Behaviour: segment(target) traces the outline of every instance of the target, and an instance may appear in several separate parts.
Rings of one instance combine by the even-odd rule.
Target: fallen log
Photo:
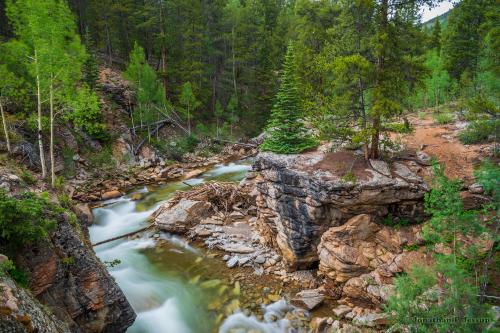
[[[156,226],[153,224],[148,226],[132,232],[118,236],[102,241],[92,244],[93,247],[107,243],[123,238],[131,236],[150,229]]]

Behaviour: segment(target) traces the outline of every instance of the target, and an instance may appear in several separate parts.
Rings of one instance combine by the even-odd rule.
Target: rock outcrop
[[[186,199],[182,199],[177,203],[173,205],[170,201],[163,205],[155,212],[151,218],[161,230],[168,232],[184,234],[192,227],[203,219],[209,216],[211,212],[211,203],[204,201],[198,201]]]
[[[337,282],[345,282],[351,278],[370,272],[376,269],[386,272],[393,273],[400,271],[400,260],[396,260],[397,256],[402,253],[404,246],[412,247],[422,244],[421,231],[421,226],[404,227],[397,229],[379,225],[373,222],[369,215],[363,214],[352,218],[341,226],[331,228],[322,235],[318,250],[320,262],[319,267],[320,273]]]
[[[390,165],[383,161],[373,161],[369,164],[364,162],[363,158],[347,152],[331,153],[313,152],[304,154],[287,156],[268,153],[262,153],[258,155],[254,164],[254,170],[260,172],[257,185],[258,225],[265,242],[279,248],[290,270],[309,266],[318,260],[317,246],[323,233],[331,227],[340,226],[352,217],[361,214],[369,214],[379,219],[390,215],[395,220],[400,219],[415,220],[423,217],[423,197],[428,188],[425,182],[401,162],[395,162]]]
[[[369,215],[359,215],[352,218],[342,226],[331,228],[322,235],[318,250],[320,260],[319,267],[319,274],[329,279],[342,288],[340,303],[352,308],[359,307],[365,309],[377,309],[388,300],[394,289],[392,284],[395,274],[408,271],[415,264],[431,264],[431,254],[426,254],[421,236],[421,225],[394,228],[380,225],[373,222]]]
[[[72,333],[112,333],[125,332],[135,319],[135,313],[121,290],[91,249],[86,234],[76,222],[71,222],[69,218],[61,217],[56,230],[50,233],[50,240],[38,242],[17,253],[15,263],[29,274],[30,280],[29,288],[34,296],[43,304],[49,307],[52,313],[61,321],[67,323]]]
[[[17,286],[14,281],[7,277],[0,277],[0,332],[25,333],[31,332],[46,333],[69,333],[71,332],[67,325],[52,314],[26,290]]]

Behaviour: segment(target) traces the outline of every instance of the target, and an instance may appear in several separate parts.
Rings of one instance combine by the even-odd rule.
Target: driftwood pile
[[[227,213],[233,210],[233,206],[237,205],[241,208],[246,208],[252,205],[246,189],[241,187],[234,183],[228,182],[210,182],[208,183],[201,184],[188,191],[183,192],[179,191],[168,202],[168,208],[175,206],[180,200],[185,199],[196,201],[204,201],[210,203],[215,213],[221,212],[223,213]]]

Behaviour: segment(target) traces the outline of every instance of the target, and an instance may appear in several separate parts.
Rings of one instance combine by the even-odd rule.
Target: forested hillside
[[[166,332],[254,332],[326,332],[359,326],[370,332],[389,328],[395,332],[495,332],[498,328],[499,235],[500,7],[498,0],[460,0],[449,12],[424,23],[421,10],[439,5],[441,0],[0,0],[0,327],[30,331],[87,332]],[[434,317],[447,319],[451,312],[455,318],[482,318],[478,322],[465,320],[433,322]],[[61,289],[70,295],[62,301]]]

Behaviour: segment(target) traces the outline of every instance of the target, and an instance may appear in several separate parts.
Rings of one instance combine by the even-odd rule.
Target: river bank
[[[159,329],[163,332],[207,332],[207,323],[211,323],[210,331],[216,331],[223,320],[240,308],[243,317],[235,321],[234,316],[229,322],[233,325],[241,325],[243,320],[246,325],[257,326],[262,324],[267,305],[278,302],[283,298],[289,299],[303,288],[299,279],[280,280],[271,275],[256,272],[257,267],[248,266],[231,269],[228,264],[227,252],[208,246],[195,235],[191,235],[192,242],[164,233],[150,231],[132,238],[98,246],[95,251],[104,263],[120,262],[121,263],[108,267],[139,316],[129,332],[155,332]],[[237,181],[243,179],[250,165],[227,164],[218,166],[199,176],[186,181],[146,187],[131,192],[123,197],[105,202],[103,206],[94,209],[94,224],[89,228],[91,239],[94,242],[147,225],[148,216],[177,191],[189,190],[193,185],[208,181]],[[309,312],[290,307],[288,314],[293,326],[305,332],[309,329]],[[168,318],[169,327],[158,326],[159,317]],[[268,328],[273,332],[281,332],[285,327],[279,327],[270,323]]]

